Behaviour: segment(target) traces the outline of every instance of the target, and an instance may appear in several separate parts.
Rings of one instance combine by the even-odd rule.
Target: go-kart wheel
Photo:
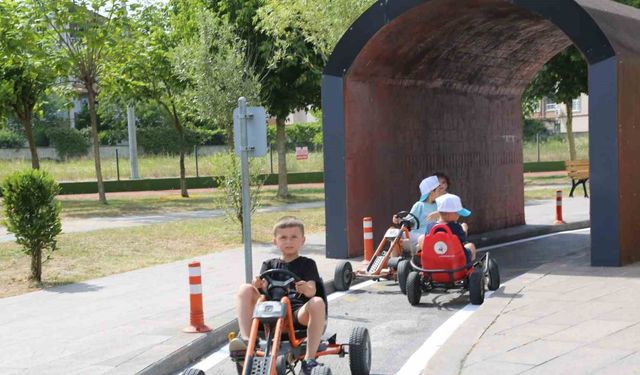
[[[353,274],[352,267],[350,262],[345,260],[341,260],[336,266],[334,277],[334,286],[337,291],[344,291],[348,290],[353,280]]]
[[[469,286],[470,302],[475,305],[480,305],[484,302],[485,286],[485,278],[482,269],[476,268],[470,276],[469,282]]]
[[[353,330],[349,339],[349,359],[351,374],[354,375],[369,375],[371,364],[371,346],[370,337],[367,329],[363,327],[355,327]]]
[[[311,375],[332,375],[331,369],[327,366],[325,365],[321,365],[313,368],[311,372]]]
[[[493,291],[497,290],[500,286],[500,279],[499,268],[497,262],[493,258],[489,258],[488,267],[488,281],[487,285],[489,290]]]
[[[406,289],[406,293],[409,303],[413,306],[419,304],[421,297],[422,292],[420,274],[413,271],[409,273],[407,278]]]
[[[183,372],[183,375],[206,375],[204,371],[199,369],[191,368],[190,368]],[[242,366],[240,369],[241,372],[242,368]]]
[[[388,260],[388,267],[394,270],[397,270],[398,266],[402,259],[401,257],[393,257]]]
[[[276,373],[279,375],[286,375],[287,369],[287,360],[285,356],[286,355],[278,355],[276,363]]]
[[[407,278],[409,274],[412,270],[411,262],[407,260],[401,260],[398,265],[397,276],[399,286],[402,293],[406,295],[406,290]]]

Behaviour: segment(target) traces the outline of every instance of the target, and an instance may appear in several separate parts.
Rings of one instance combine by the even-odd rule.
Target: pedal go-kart
[[[381,278],[389,280],[398,281],[401,291],[405,294],[405,286],[407,277],[411,269],[409,261],[411,257],[411,253],[403,251],[402,239],[409,239],[409,231],[414,228],[418,229],[420,225],[419,220],[412,214],[406,211],[401,211],[396,214],[400,219],[400,223],[396,226],[391,226],[385,233],[382,240],[373,254],[369,263],[365,264],[354,272],[350,261],[342,260],[336,265],[334,277],[334,286],[337,291],[345,291],[349,289],[353,281],[357,278],[363,278],[372,279],[377,281]],[[391,257],[392,253],[401,255],[396,257]]]
[[[419,258],[419,263],[412,259],[411,264],[413,271],[408,274],[406,285],[406,293],[411,306],[419,304],[421,296],[437,288],[446,290],[451,289],[463,289],[469,291],[470,302],[475,305],[481,305],[484,301],[485,289],[496,290],[500,287],[500,278],[498,265],[487,251],[480,260],[467,263],[463,247],[458,238],[454,235],[446,224],[438,224],[433,227],[425,239],[421,250],[416,254]]]
[[[284,269],[270,269],[259,276],[267,282],[267,292],[259,298],[254,311],[249,341],[245,357],[232,357],[239,375],[276,375],[295,374],[295,366],[304,358],[306,350],[306,327],[294,325],[291,306],[288,293],[300,279],[296,274]],[[323,336],[317,352],[317,357],[332,355],[344,356],[349,355],[350,370],[352,375],[368,375],[370,371],[371,357],[371,345],[368,330],[363,327],[355,327],[352,332],[348,344],[341,344],[336,342],[336,334]],[[331,369],[324,364],[313,369],[312,375],[331,375]],[[319,282],[316,286],[321,297],[327,307],[327,299],[323,283]]]

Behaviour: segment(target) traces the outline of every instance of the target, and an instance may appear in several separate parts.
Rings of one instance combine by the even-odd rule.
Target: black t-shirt
[[[319,296],[319,288],[320,278],[315,261],[306,257],[300,256],[288,263],[279,258],[274,258],[263,262],[260,272],[261,273],[271,269],[285,269],[291,271],[304,281],[315,281],[316,285],[316,296]],[[289,298],[294,310],[298,307],[303,305],[310,299],[303,295],[297,293],[293,287],[289,294]],[[277,275],[274,277],[278,279],[286,280],[286,277]]]
[[[462,245],[466,244],[467,242],[467,236],[463,228],[460,223],[456,222],[447,222],[446,224],[450,229],[452,233],[458,237]],[[442,223],[438,223],[432,222],[434,223],[428,223],[427,226],[427,233],[429,233],[433,227],[437,224],[441,224]]]

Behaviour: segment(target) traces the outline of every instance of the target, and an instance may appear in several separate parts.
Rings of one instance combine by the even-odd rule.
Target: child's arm
[[[315,281],[311,280],[309,281],[300,281],[296,282],[295,287],[297,292],[303,294],[305,297],[310,298],[315,296],[316,294],[316,285]]]

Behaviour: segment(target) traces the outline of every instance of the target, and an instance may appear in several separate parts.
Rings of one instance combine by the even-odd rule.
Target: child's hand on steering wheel
[[[306,296],[315,294],[315,291],[312,284],[310,282],[306,281],[296,281],[295,286],[296,292]]]
[[[263,279],[258,276],[256,276],[252,282],[252,284],[256,289],[261,290],[265,290],[266,288],[266,280]]]

